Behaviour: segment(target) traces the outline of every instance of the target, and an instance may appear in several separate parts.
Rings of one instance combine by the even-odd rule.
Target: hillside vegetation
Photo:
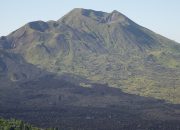
[[[14,119],[5,120],[5,119],[0,118],[0,130],[42,130],[42,129],[34,127],[32,125],[25,123],[22,121]]]

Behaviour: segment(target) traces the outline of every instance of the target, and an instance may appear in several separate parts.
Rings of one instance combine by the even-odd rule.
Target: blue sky
[[[22,26],[28,22],[38,20],[42,20],[46,21],[51,20],[57,20],[65,14],[74,8],[84,8],[97,10],[101,11],[110,12],[114,10],[117,10],[124,14],[137,23],[150,29],[156,32],[173,40],[180,42],[180,0],[0,0],[0,36],[6,35]]]

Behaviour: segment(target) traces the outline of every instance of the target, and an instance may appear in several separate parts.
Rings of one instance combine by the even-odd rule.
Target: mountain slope
[[[42,128],[58,127],[60,129],[73,130],[111,130],[109,129],[118,130],[147,130],[151,129],[156,130],[178,130],[180,126],[180,45],[175,42],[157,34],[137,24],[119,12],[115,11],[108,13],[98,11],[83,9],[74,9],[57,21],[36,21],[28,23],[22,27],[8,35],[0,38],[0,117],[8,118],[12,117],[26,121]]]
[[[75,9],[57,21],[50,21],[46,22],[40,21],[31,22],[29,23],[5,37],[1,37],[0,46],[3,50],[20,55],[29,63],[37,66],[40,68],[60,75],[66,73],[74,74],[85,78],[95,83],[107,83],[109,86],[119,88],[126,92],[143,96],[148,96],[166,100],[166,101],[174,103],[180,103],[180,79],[180,45],[177,43],[159,35],[137,24],[122,14],[116,11],[109,13],[84,9]],[[3,70],[3,65],[0,66]]]
[[[131,94],[124,93],[119,89],[110,87],[106,85],[100,84],[93,84],[88,81],[83,85],[81,82],[86,80],[80,79],[78,80],[76,76],[72,76],[68,75],[59,77],[51,75],[43,76],[43,77],[17,84],[11,88],[14,91],[11,91],[2,97],[1,94],[0,107],[0,116],[7,118],[16,118],[32,124],[41,128],[58,127],[59,129],[74,130],[80,129],[81,130],[85,129],[96,130],[123,129],[127,130],[131,129],[138,130],[147,130],[151,129],[156,130],[177,130],[180,126],[180,115],[179,117],[180,109],[180,105],[176,105],[168,104],[163,101],[151,98],[147,98]],[[76,81],[76,83],[69,82],[70,79]],[[82,86],[77,85],[81,83]]]

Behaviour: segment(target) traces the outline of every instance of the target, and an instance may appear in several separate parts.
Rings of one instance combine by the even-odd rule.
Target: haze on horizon
[[[160,0],[154,0],[148,1],[140,0],[136,1],[128,0],[108,0],[104,1],[102,0],[98,0],[98,2],[94,0],[82,1],[84,0],[68,1],[65,2],[61,0],[44,1],[42,0],[35,1],[37,0],[26,1],[22,0],[15,0],[13,1],[7,0],[1,2],[0,7],[1,22],[0,23],[0,36],[8,35],[8,34],[22,26],[27,23],[33,21],[41,20],[45,21],[52,20],[56,20],[60,18],[74,8],[83,8],[90,9],[107,12],[112,12],[113,10],[117,10],[125,15],[137,23],[157,33],[176,41],[180,43],[180,14],[179,16],[180,8],[180,0],[166,0],[168,1]]]

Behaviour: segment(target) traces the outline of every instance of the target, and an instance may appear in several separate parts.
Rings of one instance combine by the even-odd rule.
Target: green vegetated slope
[[[57,128],[48,128],[44,129],[36,127],[30,124],[24,122],[20,120],[12,119],[6,119],[0,118],[0,130],[60,130]]]
[[[180,103],[180,45],[177,43],[159,35],[135,23],[125,16],[117,11],[114,11],[110,13],[83,9],[75,9],[57,21],[51,21],[45,22],[41,21],[37,21],[29,23],[5,37],[1,37],[0,44],[2,49],[19,55],[25,58],[27,62],[47,71],[56,73],[60,75],[66,73],[68,73],[80,76],[90,80],[95,83],[106,83],[112,87],[120,88],[125,92],[144,96],[148,96],[166,100],[167,102],[176,103]],[[0,71],[4,66],[0,63]]]
[[[7,120],[0,118],[0,130],[42,130],[42,129],[34,127],[29,124],[24,123],[23,121],[12,119]]]

